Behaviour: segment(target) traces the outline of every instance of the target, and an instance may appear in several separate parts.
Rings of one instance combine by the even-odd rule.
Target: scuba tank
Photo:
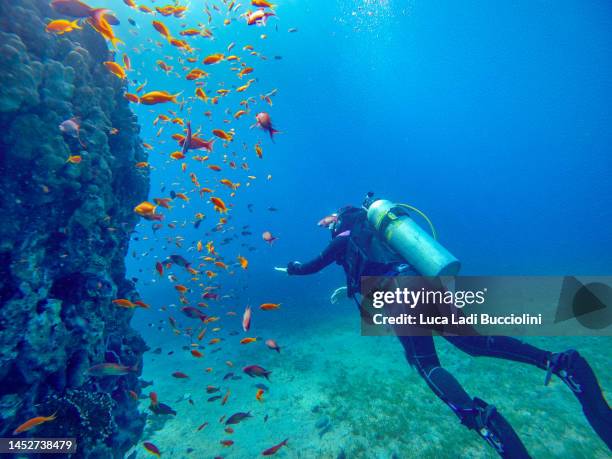
[[[403,204],[397,204],[383,199],[373,200],[369,193],[367,205],[367,218],[370,223],[389,246],[399,254],[416,269],[418,273],[425,277],[454,276],[460,271],[460,261],[454,256],[436,240],[435,230],[427,217],[416,208]],[[406,209],[415,211],[425,218],[431,227],[433,238],[410,217]]]

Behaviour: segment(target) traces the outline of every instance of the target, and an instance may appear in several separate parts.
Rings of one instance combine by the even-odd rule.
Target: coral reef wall
[[[130,391],[140,394],[138,375],[146,345],[129,324],[133,311],[112,305],[113,298],[139,299],[133,282],[125,278],[125,259],[130,235],[138,219],[131,209],[148,195],[149,177],[133,164],[147,160],[138,135],[139,127],[122,94],[122,83],[101,64],[111,58],[106,42],[90,27],[60,36],[45,33],[47,20],[58,18],[44,0],[0,0],[0,331],[0,436],[10,436],[15,427],[33,416],[48,416],[57,411],[57,420],[43,424],[25,435],[78,437],[79,453],[75,457],[121,457],[139,438],[144,425],[144,415],[139,413]],[[86,370],[103,361],[134,367],[127,376],[92,378]],[[80,138],[60,132],[59,124],[73,117],[80,118]],[[82,155],[81,164],[66,162],[69,155]]]

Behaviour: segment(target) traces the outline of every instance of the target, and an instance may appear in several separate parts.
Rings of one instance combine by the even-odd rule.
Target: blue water
[[[350,328],[352,342],[359,346],[357,313],[351,303],[329,306],[328,295],[345,280],[337,266],[310,278],[287,278],[271,268],[317,255],[329,241],[328,232],[315,226],[319,219],[347,204],[359,205],[366,192],[419,207],[433,220],[443,244],[462,260],[464,274],[518,275],[609,274],[612,257],[612,183],[610,179],[612,132],[612,5],[606,1],[468,2],[430,1],[297,2],[282,1],[266,27],[247,27],[242,20],[223,27],[223,14],[213,11],[214,40],[190,39],[200,59],[235,42],[234,52],[255,68],[253,86],[245,93],[258,101],[238,122],[231,117],[244,97],[232,92],[215,106],[193,100],[190,114],[179,112],[209,139],[213,128],[236,128],[235,140],[225,149],[218,140],[208,163],[223,166],[219,173],[189,159],[186,173],[168,155],[179,148],[169,136],[183,129],[167,123],[159,139],[152,119],[178,106],[135,106],[145,142],[152,144],[151,198],[167,196],[170,190],[189,193],[190,204],[175,200],[163,223],[178,222],[175,230],[165,227],[153,235],[150,222],[141,224],[130,247],[129,274],[138,278],[142,298],[155,307],[149,312],[137,311],[134,321],[154,346],[175,349],[189,341],[173,336],[166,325],[167,312],[157,310],[163,305],[186,324],[171,305],[178,305],[178,297],[170,282],[155,273],[154,263],[174,253],[195,259],[194,243],[212,241],[229,265],[241,254],[250,260],[247,272],[233,266],[234,275],[222,273],[211,281],[228,297],[221,308],[241,313],[245,304],[282,303],[283,313],[261,317],[256,333],[273,331],[298,348],[301,339],[315,333],[320,352],[312,354],[313,364],[323,375],[326,358],[353,369],[363,363],[359,355],[336,344],[338,327]],[[161,49],[147,40],[165,42],[150,24],[152,18],[121,5],[113,5],[122,22],[116,33],[124,39],[135,70],[128,77],[148,84],[145,90],[164,89],[191,98],[195,87],[176,60],[183,54],[164,42]],[[218,187],[213,181],[224,177],[242,183],[233,199],[226,189],[214,193],[233,205],[225,232],[206,234],[220,218],[190,184],[189,173],[196,172],[202,186]],[[210,72],[205,88],[210,95],[222,82],[228,90],[243,84],[224,62],[211,67],[192,64]],[[580,454],[606,455],[604,448],[581,418],[580,409],[567,393],[566,407],[583,426]],[[207,20],[198,1],[193,3],[185,19],[164,19],[173,34]],[[279,131],[274,144],[262,130],[249,128],[260,109],[268,112]],[[441,403],[438,414],[450,431],[439,430],[440,437],[463,439],[466,434]],[[574,340],[569,345],[610,350],[610,341]],[[393,365],[412,377],[411,382],[422,385],[423,407],[435,399],[409,369]],[[222,160],[225,153],[240,165],[245,157],[251,171],[230,170]],[[179,71],[180,77],[157,70],[155,60],[162,59]],[[244,224],[253,234],[220,246],[220,240],[241,232]],[[287,398],[304,387],[287,379],[282,381]],[[483,445],[472,437],[466,454],[482,454]],[[150,363],[149,377],[163,378],[158,359]],[[222,354],[241,359],[239,345],[227,345]],[[258,96],[278,88],[271,108]],[[260,238],[263,231],[271,231],[278,239],[271,247]],[[242,50],[247,43],[269,58],[265,61]],[[569,343],[542,339],[541,346],[560,349]],[[387,344],[392,362],[401,361],[400,349]],[[611,362],[591,351],[602,372]],[[278,442],[288,435],[289,425],[278,424]],[[193,227],[195,212],[207,214],[199,229]],[[265,155],[258,160],[252,146],[259,139]],[[495,369],[511,374],[515,367],[496,363]],[[292,365],[309,353],[294,351]],[[249,457],[256,449],[247,449],[232,457]],[[139,28],[130,27],[125,18],[133,16]],[[270,360],[249,349],[248,357]],[[169,238],[184,237],[181,249]],[[608,370],[602,386],[611,388]],[[404,373],[389,377],[397,385]],[[500,402],[514,408],[514,401],[503,398]],[[440,449],[433,448],[426,453],[438,457]],[[256,176],[246,188],[247,174]],[[460,369],[470,381],[470,369]],[[563,434],[551,427],[551,437]],[[211,109],[212,121],[202,114]]]

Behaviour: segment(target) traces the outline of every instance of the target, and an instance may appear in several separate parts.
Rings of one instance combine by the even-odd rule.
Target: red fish
[[[243,316],[242,325],[243,329],[245,332],[249,330],[251,321],[251,309],[248,305],[245,309]]]
[[[156,456],[159,457],[161,456],[161,453],[159,449],[152,443],[148,442],[144,442],[143,445],[143,446],[147,451]]]
[[[197,308],[189,306],[184,306],[186,307],[181,308],[181,310],[187,317],[200,319],[202,322],[206,321],[207,317],[207,316],[197,309]]]
[[[265,131],[269,133],[271,139],[274,140],[274,134],[281,133],[272,126],[271,118],[269,114],[265,112],[261,112],[256,115],[256,125]]]
[[[156,269],[160,276],[162,276],[164,271],[162,263],[158,262],[156,262]]]
[[[324,227],[328,228],[332,224],[337,222],[338,218],[337,214],[332,214],[327,216],[326,216],[320,220],[316,225]]]
[[[275,454],[282,446],[286,446],[289,439],[285,439],[285,440],[278,444],[274,446],[263,451],[262,454],[264,456],[270,456]]]
[[[281,348],[278,345],[273,339],[269,339],[265,341],[265,343],[267,347],[280,353]]]
[[[84,3],[77,0],[51,0],[51,7],[59,13],[63,15],[79,18],[87,17],[91,15],[94,9]]]
[[[271,232],[267,231],[266,231],[262,233],[262,239],[271,245],[274,241],[278,239],[277,237],[273,236]]]
[[[178,379],[188,379],[189,377],[189,376],[182,372],[177,371],[177,372],[172,373],[172,376]]]

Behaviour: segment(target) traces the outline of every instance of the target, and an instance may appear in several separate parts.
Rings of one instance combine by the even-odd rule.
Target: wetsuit
[[[554,354],[511,337],[499,336],[444,336],[446,340],[469,355],[477,357],[482,356],[499,358],[529,364],[548,371],[548,379],[553,372],[570,387],[583,406],[583,411],[594,429],[612,450],[612,415],[590,366],[575,350]],[[475,431],[497,450],[502,457],[515,458],[525,458],[529,456],[522,442],[509,424],[494,407],[477,398],[472,399],[453,375],[441,366],[435,347],[433,336],[398,336],[408,361],[419,373],[434,393],[452,409],[466,427]],[[295,261],[288,264],[286,272],[290,275],[306,275],[316,273],[334,262],[342,266],[349,277],[346,255],[352,230],[345,227],[333,233],[333,239],[317,257],[305,263]],[[402,275],[417,275],[409,265],[389,264],[366,262],[361,276]]]

